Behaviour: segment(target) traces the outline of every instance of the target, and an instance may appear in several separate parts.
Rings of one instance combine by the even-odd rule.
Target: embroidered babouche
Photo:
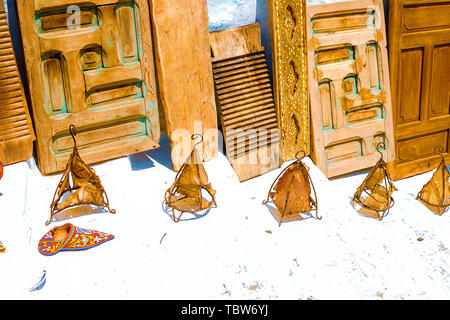
[[[443,155],[443,148],[438,146],[434,152],[441,154],[442,159],[438,167],[429,182],[425,184],[417,196],[417,200],[424,204],[427,208],[436,213],[442,215],[450,204],[449,197],[450,195],[449,172],[445,162],[445,158]]]
[[[313,211],[316,211],[316,218],[320,220],[323,218],[318,216],[318,204],[316,191],[309,173],[309,169],[302,161],[306,154],[304,151],[299,151],[296,155],[297,160],[290,165],[284,170],[280,174],[273,183],[269,191],[267,199],[263,201],[264,206],[272,199],[281,216],[280,218],[279,227],[284,220],[303,219],[301,214]],[[304,153],[301,158],[297,157],[300,153]],[[313,198],[311,195],[311,191],[313,191]]]
[[[178,222],[183,214],[184,212],[195,213],[217,206],[215,199],[215,192],[210,183],[206,171],[196,151],[196,146],[201,143],[204,139],[200,135],[194,134],[192,137],[193,141],[199,135],[203,139],[201,141],[197,143],[177,174],[174,183],[165,193],[165,204],[172,209],[172,213],[174,222]],[[203,198],[202,190],[206,190],[211,197],[211,201],[208,201]],[[177,219],[175,216],[175,209],[181,212]]]
[[[99,206],[112,213],[117,212],[110,208],[108,198],[99,178],[96,174],[94,170],[86,165],[81,158],[78,152],[75,136],[76,136],[76,129],[74,125],[70,125],[69,129],[74,142],[73,152],[69,159],[65,170],[56,190],[50,207],[51,209],[51,217],[46,223],[47,226],[51,223],[55,215],[69,208],[85,205]],[[65,194],[74,191],[63,202],[61,200]],[[71,177],[72,184],[69,182]]]
[[[47,256],[51,256],[61,251],[73,251],[86,250],[102,244],[110,240],[114,239],[114,235],[94,230],[80,228],[68,223],[61,226],[55,227],[45,234],[38,243],[38,249],[40,253]]]
[[[383,154],[381,150],[385,148],[384,142],[377,145],[377,151],[381,154],[381,158],[370,172],[362,184],[357,190],[353,198],[353,202],[361,206],[360,213],[373,218],[376,218],[381,221],[394,204],[394,200],[392,197],[393,192],[397,191],[396,187],[393,184],[386,166],[386,163],[383,159]]]

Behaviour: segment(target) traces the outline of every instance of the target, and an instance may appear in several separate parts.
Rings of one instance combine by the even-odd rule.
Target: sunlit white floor
[[[0,253],[0,299],[282,299],[450,299],[449,280],[450,212],[438,217],[414,199],[416,194],[431,176],[433,172],[396,182],[395,206],[382,222],[358,214],[349,203],[356,189],[363,181],[365,173],[329,181],[308,158],[303,161],[310,167],[310,173],[317,189],[321,220],[309,219],[285,223],[280,227],[263,202],[274,179],[290,162],[263,176],[240,183],[224,155],[205,163],[210,181],[217,192],[217,208],[202,216],[185,215],[177,225],[163,209],[163,194],[172,183],[176,173],[171,170],[167,137],[162,137],[162,148],[94,166],[108,194],[112,208],[117,209],[117,214],[101,213],[53,223],[47,227],[44,222],[49,218],[49,205],[61,175],[43,177],[32,160],[5,167],[4,177],[0,181],[0,239],[6,247],[6,253]],[[37,249],[38,240],[51,228],[66,222],[82,227],[114,234],[116,239],[89,250],[77,252],[61,252],[51,257],[40,255]],[[37,285],[39,290],[29,291]],[[39,282],[45,274],[45,281]]]

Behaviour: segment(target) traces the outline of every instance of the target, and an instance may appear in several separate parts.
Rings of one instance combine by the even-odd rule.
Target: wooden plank
[[[226,145],[227,156],[240,181],[244,181],[260,175],[279,167],[279,139],[278,122],[267,65],[261,44],[259,23],[255,23],[247,26],[214,32],[210,33],[210,37],[213,59],[213,70],[219,113]]]
[[[370,168],[380,159],[375,146],[382,141],[386,144],[385,161],[394,160],[395,152],[392,110],[386,44],[386,38],[383,5],[381,0],[362,0],[336,3],[325,5],[309,5],[307,15],[309,84],[310,91],[313,140],[314,144],[312,157],[316,165],[330,178]]]
[[[436,1],[420,0],[414,1],[394,0],[389,2],[389,55],[392,97],[395,119],[394,124],[397,153],[397,157],[389,166],[392,178],[396,180],[405,178],[435,169],[438,164],[439,159],[434,152],[436,147],[442,147],[446,161],[450,160],[449,148],[450,106],[450,3],[446,1]]]
[[[89,164],[100,162],[158,147],[160,134],[149,7],[147,0],[135,0],[123,2],[111,0],[93,0],[88,2],[75,0],[21,0],[17,2],[18,17],[20,23],[28,82],[29,86],[37,138],[37,154],[39,170],[44,174],[51,174],[64,170],[66,150],[55,146],[56,141],[61,141],[61,135],[68,134],[68,125],[74,124],[87,140],[80,153],[82,158]],[[71,24],[78,19],[73,19],[70,9],[70,5],[78,5],[80,9],[80,25]],[[139,124],[133,123],[133,129],[122,130],[124,124],[131,119],[139,119]],[[141,138],[131,140],[130,132]],[[70,139],[66,139],[67,147],[70,147]],[[104,153],[107,144],[109,151]],[[117,134],[109,134],[113,130]]]
[[[3,166],[26,160],[32,157],[33,149],[33,143],[35,136],[21,79],[16,62],[6,16],[4,6],[0,6],[0,20],[1,30],[0,41],[1,45],[0,56],[0,160]]]
[[[216,158],[218,150],[218,142],[217,119],[209,42],[208,31],[207,0],[181,0],[177,1],[155,0],[150,0],[156,51],[159,87],[166,120],[166,124],[172,150],[172,160],[174,169],[178,171],[191,151],[195,142],[191,140],[191,134],[202,134],[204,141],[198,150],[201,159],[205,161]]]

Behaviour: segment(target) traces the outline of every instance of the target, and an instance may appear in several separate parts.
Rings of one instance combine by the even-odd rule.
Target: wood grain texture
[[[390,161],[394,159],[395,154],[393,130],[393,124],[384,17],[382,2],[377,0],[361,0],[322,5],[309,6],[307,14],[309,82],[312,120],[313,159],[317,166],[330,178],[343,175],[373,167],[379,158],[376,146],[381,142],[385,143],[385,160]]]
[[[394,0],[389,2],[389,52],[392,98],[394,109],[394,123],[397,153],[395,161],[389,164],[393,180],[398,180],[435,169],[441,160],[440,156],[434,153],[435,147],[443,147],[445,160],[450,160],[449,146],[450,112],[450,2],[439,0],[426,0],[410,1]]]
[[[264,49],[261,45],[260,27],[258,23],[245,26],[210,33],[211,50],[213,57],[213,69],[218,108],[226,146],[226,155],[241,182],[261,175],[280,166],[278,123]]]
[[[68,128],[70,124],[76,125],[78,132],[79,151],[83,159],[89,164],[95,163],[159,147],[160,134],[149,9],[147,0],[122,1],[106,0],[80,1],[57,0],[47,1],[19,0],[17,6],[22,36],[37,139],[38,168],[44,175],[64,171],[72,146]],[[74,10],[71,5],[78,5],[78,11]]]
[[[33,143],[35,136],[21,79],[17,65],[12,43],[6,15],[4,7],[0,5],[0,160],[3,165],[7,165],[26,160],[32,157],[33,149]]]
[[[303,150],[308,156],[310,152],[310,116],[308,82],[308,73],[306,35],[306,0],[261,0],[266,2],[269,7],[272,34],[273,79],[275,103],[279,120],[281,157],[283,162],[294,159],[298,151]]]
[[[158,79],[159,86],[166,124],[172,150],[172,160],[174,169],[178,171],[191,151],[194,143],[190,137],[194,134],[201,134],[205,140],[199,150],[200,158],[204,161],[216,158],[218,150],[218,136],[217,119],[208,32],[207,0],[179,0],[175,1],[159,0],[149,0],[152,17],[156,48]]]

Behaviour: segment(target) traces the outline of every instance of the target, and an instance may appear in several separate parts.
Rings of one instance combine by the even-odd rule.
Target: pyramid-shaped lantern
[[[320,220],[322,218],[318,216],[318,208],[317,195],[311,178],[308,172],[309,168],[301,161],[306,154],[304,151],[299,151],[296,156],[297,160],[290,165],[284,170],[280,174],[273,183],[269,191],[267,199],[263,201],[264,206],[272,199],[280,215],[279,227],[282,223],[285,219],[303,219],[301,214],[313,211],[316,211],[316,218]],[[304,153],[301,158],[298,157],[300,153]],[[314,197],[310,196],[313,190]]]
[[[74,146],[73,151],[69,159],[62,177],[55,192],[51,206],[51,217],[46,223],[48,226],[52,221],[54,216],[63,211],[70,208],[89,205],[101,207],[114,214],[117,211],[110,209],[108,198],[99,178],[96,174],[94,170],[86,165],[81,158],[78,152],[75,136],[76,136],[76,126],[70,125],[69,130],[74,142]],[[67,193],[71,193],[68,197],[62,200]]]
[[[386,163],[383,159],[383,155],[382,150],[386,148],[384,143],[379,143],[377,146],[377,151],[381,154],[381,158],[370,172],[362,184],[357,190],[353,198],[353,202],[361,206],[359,212],[369,217],[376,218],[381,221],[394,204],[394,200],[392,197],[393,192],[397,191],[391,179],[387,168]]]
[[[450,204],[449,198],[450,194],[450,190],[449,177],[450,175],[446,165],[444,156],[442,154],[444,149],[440,146],[436,148],[435,152],[441,155],[442,159],[437,169],[428,183],[423,186],[422,190],[418,193],[417,198],[422,203],[428,208],[432,211],[440,215],[442,215]]]
[[[165,204],[172,209],[174,223],[179,221],[184,212],[195,213],[217,206],[215,199],[216,192],[212,187],[210,183],[205,169],[197,153],[196,148],[197,145],[203,142],[203,136],[195,134],[191,137],[194,141],[197,137],[201,137],[202,140],[195,145],[191,153],[182,166],[176,175],[174,183],[165,193]],[[203,189],[210,195],[212,201],[208,201],[203,198]],[[175,216],[175,209],[181,212],[177,219]]]

